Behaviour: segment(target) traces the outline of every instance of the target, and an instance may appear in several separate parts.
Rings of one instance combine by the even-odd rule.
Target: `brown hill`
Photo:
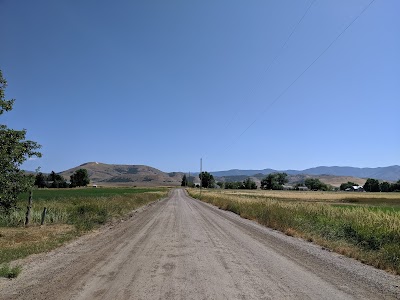
[[[299,174],[297,175],[290,175],[288,176],[289,182],[289,184],[293,184],[300,183],[304,182],[305,179],[310,178],[315,178],[326,184],[331,185],[334,187],[338,187],[343,183],[352,182],[357,184],[361,186],[363,186],[366,181],[366,179],[349,176],[345,176],[325,175],[313,175],[303,174]]]
[[[331,185],[335,187],[339,187],[343,183],[352,182],[362,186],[366,183],[366,179],[349,176],[344,176],[324,175],[311,176],[311,174],[310,177],[317,178],[324,183]]]
[[[166,173],[151,167],[143,165],[122,165],[106,164],[95,162],[89,162],[68,170],[64,171],[60,173],[64,178],[68,178],[77,170],[82,168],[87,170],[92,184],[109,185],[126,185],[149,186],[177,186],[181,184],[183,173],[178,172]]]

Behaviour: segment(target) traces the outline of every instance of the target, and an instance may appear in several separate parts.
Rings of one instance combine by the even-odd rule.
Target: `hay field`
[[[400,193],[351,193],[317,192],[271,191],[213,190],[203,190],[200,198],[199,189],[189,189],[188,191],[191,196],[212,204],[222,209],[231,211],[245,218],[252,219],[266,226],[283,232],[288,235],[300,237],[342,254],[355,258],[363,262],[400,275]]]
[[[362,205],[367,205],[399,207],[400,209],[400,193],[377,193],[355,192],[335,192],[313,191],[293,191],[271,190],[205,190],[204,188],[203,193],[208,194],[216,194],[220,193],[226,195],[230,195],[243,200],[241,201],[258,201],[267,199],[271,199],[287,201],[315,202],[319,203],[342,204],[350,203]],[[195,189],[192,193],[195,193]]]

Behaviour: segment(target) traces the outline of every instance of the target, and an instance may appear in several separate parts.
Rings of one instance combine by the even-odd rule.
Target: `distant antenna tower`
[[[200,197],[201,199],[202,187],[202,175],[203,177],[202,170],[202,157],[200,160]]]

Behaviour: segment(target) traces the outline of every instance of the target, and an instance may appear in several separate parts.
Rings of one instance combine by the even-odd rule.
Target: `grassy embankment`
[[[65,242],[97,227],[114,218],[119,218],[139,207],[166,196],[169,190],[165,188],[81,188],[77,189],[54,189],[34,190],[33,195],[33,204],[31,226],[24,228],[24,222],[28,195],[21,195],[18,204],[18,209],[8,215],[0,214],[0,265],[0,277],[15,277],[21,270],[17,267],[11,268],[7,263],[34,253],[38,253],[50,250],[59,246]],[[45,226],[40,226],[41,216],[44,206],[48,209]]]
[[[216,191],[204,190],[201,200],[212,204],[222,209],[234,212],[245,218],[255,220],[264,225],[281,231],[288,235],[304,238],[334,251],[357,259],[368,264],[400,275],[400,193],[352,193],[277,191],[235,191],[229,190]],[[199,192],[195,188],[188,191],[192,197],[199,198]]]

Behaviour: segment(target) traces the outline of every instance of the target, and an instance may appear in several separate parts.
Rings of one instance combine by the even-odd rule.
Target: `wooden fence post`
[[[41,224],[42,226],[44,223],[47,211],[47,209],[45,206],[42,213]]]
[[[28,226],[31,218],[32,201],[32,191],[29,192],[28,204],[27,209],[25,222],[25,226]]]

